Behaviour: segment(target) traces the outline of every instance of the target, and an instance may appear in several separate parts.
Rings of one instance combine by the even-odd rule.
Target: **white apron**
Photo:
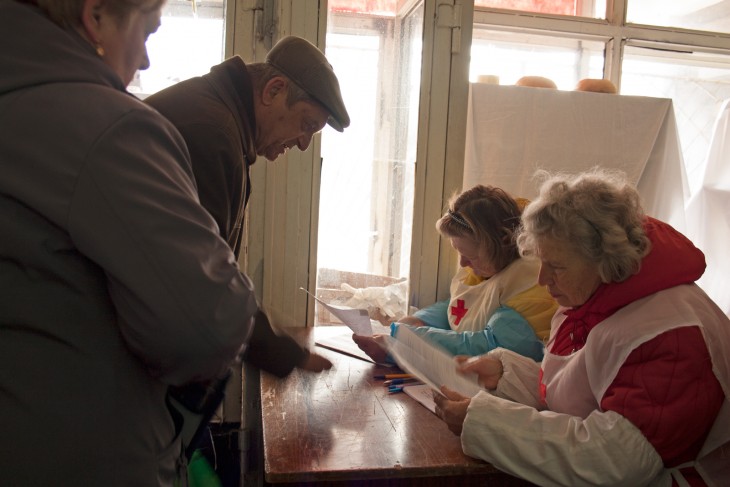
[[[630,353],[642,344],[667,331],[684,326],[700,326],[713,363],[713,370],[721,385],[726,399],[697,460],[689,464],[670,469],[669,473],[682,485],[684,481],[678,469],[693,465],[709,485],[730,485],[730,398],[730,321],[697,285],[684,285],[662,291],[625,306],[594,328],[589,335],[584,348],[568,356],[559,356],[546,352],[542,363],[543,381],[547,391],[547,406],[552,411],[578,416],[584,419],[594,410],[599,410],[600,401]],[[551,348],[557,330],[556,326],[547,350]],[[555,320],[565,320],[564,315]]]
[[[516,295],[527,290],[536,285],[540,263],[535,259],[519,259],[514,261],[500,272],[476,285],[468,285],[463,282],[468,274],[468,269],[461,267],[452,280],[450,291],[450,301],[447,313],[451,329],[459,332],[472,331],[483,331],[491,316],[498,307]]]

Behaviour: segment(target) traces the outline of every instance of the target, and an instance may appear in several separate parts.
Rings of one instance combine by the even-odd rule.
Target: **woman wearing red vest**
[[[465,454],[488,461],[501,469],[540,485],[730,485],[730,321],[694,282],[705,272],[704,255],[686,238],[667,224],[643,215],[637,191],[617,175],[596,170],[575,176],[554,176],[546,180],[537,199],[526,208],[518,241],[522,255],[535,255],[541,263],[539,280],[561,306],[552,320],[551,335],[541,365],[505,350],[495,350],[471,363],[461,359],[460,370],[477,374],[487,390],[467,399],[444,387],[437,401],[437,413],[461,439]]]

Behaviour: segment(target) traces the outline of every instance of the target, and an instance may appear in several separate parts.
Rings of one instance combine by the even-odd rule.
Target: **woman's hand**
[[[314,372],[319,372],[330,369],[333,365],[330,360],[318,354],[312,352],[308,352],[307,355],[298,366],[298,368],[309,371]]]
[[[385,343],[385,337],[388,335],[378,334],[371,336],[365,336],[354,334],[352,336],[353,340],[363,352],[364,352],[374,361],[378,363],[386,362],[387,356],[388,355]]]
[[[450,431],[460,437],[463,428],[463,424],[471,399],[460,394],[444,386],[440,388],[441,394],[434,392],[434,400],[436,404],[435,412],[447,425]]]
[[[486,355],[471,357],[461,355],[454,358],[457,363],[457,371],[463,374],[470,374],[477,373],[479,384],[483,387],[491,390],[496,389],[497,385],[503,374],[503,367],[501,361],[487,356]]]

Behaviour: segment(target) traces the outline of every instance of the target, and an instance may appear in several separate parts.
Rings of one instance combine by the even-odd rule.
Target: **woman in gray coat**
[[[219,236],[214,220],[199,203],[185,145],[176,129],[166,119],[125,91],[136,71],[149,65],[144,41],[158,28],[163,0],[0,0],[0,226],[0,411],[0,477],[4,485],[144,486],[171,485],[175,477],[185,470],[175,415],[171,411],[167,388],[218,378],[245,348],[257,306],[251,283],[239,270],[230,248]]]

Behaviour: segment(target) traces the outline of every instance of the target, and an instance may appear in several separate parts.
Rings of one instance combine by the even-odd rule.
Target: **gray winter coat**
[[[185,144],[176,129],[158,113],[127,93],[119,78],[75,32],[58,28],[32,7],[9,0],[0,0],[0,361],[0,483],[6,485],[141,486],[171,485],[180,453],[177,430],[165,399],[168,386],[216,378],[243,349],[251,330],[251,319],[257,308],[250,280],[240,273],[234,257],[211,216],[199,204]]]

